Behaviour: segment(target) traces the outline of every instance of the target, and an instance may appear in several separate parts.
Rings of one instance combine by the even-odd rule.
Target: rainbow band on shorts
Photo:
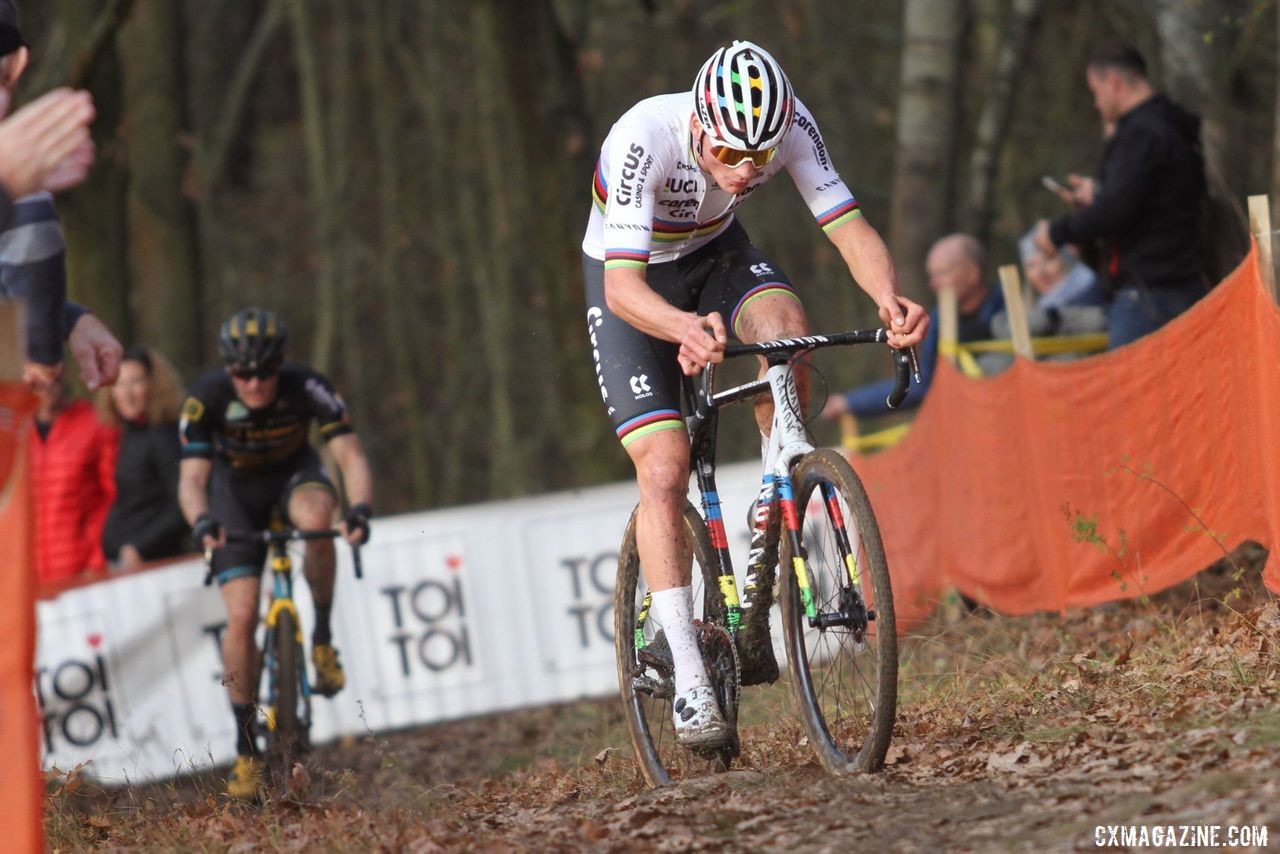
[[[678,411],[671,409],[665,409],[647,413],[625,422],[616,428],[616,432],[624,448],[637,439],[660,431],[674,429],[684,429],[684,424]]]
[[[736,335],[741,338],[737,323],[741,314],[748,304],[762,297],[775,294],[785,295],[800,303],[800,297],[789,284],[782,282],[769,282],[756,286],[747,292],[733,309],[730,320],[730,325]]]

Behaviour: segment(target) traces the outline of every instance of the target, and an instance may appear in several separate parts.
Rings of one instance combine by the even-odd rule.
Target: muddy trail
[[[1066,850],[1092,848],[1109,825],[1175,826],[1220,825],[1224,843],[1229,825],[1267,827],[1267,841],[1280,830],[1280,607],[1257,581],[1257,569],[1225,566],[1156,597],[1059,615],[1007,618],[950,605],[903,645],[899,720],[884,772],[853,778],[831,778],[815,763],[786,697],[769,688],[744,693],[744,755],[732,771],[659,790],[645,790],[631,760],[618,700],[587,701],[360,739],[318,748],[287,793],[258,808],[227,803],[213,775],[123,790],[102,790],[73,776],[52,780],[46,820],[50,849],[294,850],[712,850],[744,845],[770,850],[847,851],[858,845],[880,850]]]

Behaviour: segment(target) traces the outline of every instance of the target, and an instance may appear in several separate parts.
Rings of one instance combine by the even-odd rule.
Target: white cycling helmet
[[[795,109],[795,101],[791,84],[778,63],[768,52],[751,42],[735,40],[731,46],[718,49],[707,61],[697,75],[692,90],[698,119],[717,144],[742,151],[758,151],[770,149],[780,144],[791,125]]]

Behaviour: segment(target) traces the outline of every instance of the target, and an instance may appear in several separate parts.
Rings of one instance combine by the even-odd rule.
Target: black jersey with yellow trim
[[[211,370],[191,384],[182,410],[179,428],[183,458],[204,458],[222,462],[239,471],[273,468],[291,462],[307,445],[311,422],[315,420],[324,441],[352,432],[347,407],[326,377],[305,365],[287,362],[279,371],[279,387],[275,400],[266,407],[251,410],[236,394],[231,377],[224,369]]]

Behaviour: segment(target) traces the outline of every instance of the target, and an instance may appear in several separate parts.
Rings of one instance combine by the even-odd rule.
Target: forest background
[[[1101,128],[1082,74],[1086,56],[1102,41],[1125,39],[1144,51],[1158,87],[1202,115],[1213,180],[1225,199],[1280,190],[1280,4],[1273,0],[738,0],[29,0],[19,4],[33,57],[19,100],[66,82],[89,87],[97,98],[99,162],[91,179],[58,203],[69,245],[69,288],[126,342],[153,346],[171,357],[188,380],[215,364],[216,329],[226,314],[257,303],[282,311],[291,329],[291,354],[329,374],[345,396],[374,465],[381,513],[541,492],[623,478],[630,469],[604,414],[591,367],[579,262],[593,164],[608,127],[634,102],[654,94],[686,90],[707,54],[735,37],[755,40],[776,55],[819,122],[834,163],[893,250],[904,292],[932,306],[922,267],[929,242],[954,229],[976,234],[997,264],[1016,262],[1016,239],[1039,218],[1063,211],[1039,177],[1093,172],[1101,151]],[[798,284],[817,332],[876,325],[870,301],[856,287],[786,177],[764,188],[739,214],[754,239]],[[820,362],[814,397],[888,372],[879,352],[854,352]],[[726,418],[725,458],[744,457],[758,450],[751,417]]]

